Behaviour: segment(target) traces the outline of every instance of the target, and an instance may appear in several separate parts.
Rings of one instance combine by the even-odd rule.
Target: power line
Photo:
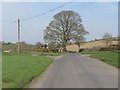
[[[24,21],[25,21],[36,18],[40,16],[44,15],[56,10],[61,8],[65,6],[74,2],[76,0],[71,1],[73,2],[69,2],[57,7],[52,9],[48,11],[35,16],[30,17],[22,19],[21,22]],[[20,51],[20,43],[19,45],[20,39],[20,20],[18,18],[18,54]],[[3,21],[1,20],[0,22],[12,22],[17,22],[17,20],[11,21],[6,20],[6,21],[5,20]]]
[[[30,17],[22,19],[21,22],[24,21],[25,21],[36,18],[40,16],[44,15],[56,10],[61,8],[65,6],[74,2],[75,1],[77,0],[73,0],[73,1],[66,3],[60,6],[57,6],[57,7],[50,10],[37,15]],[[1,21],[3,20],[1,20],[0,22],[17,22],[17,20],[12,21],[6,20]]]
[[[42,13],[38,15],[26,18],[21,20],[21,21],[25,21],[36,18],[40,16],[44,15],[56,10],[61,8],[65,6],[74,2],[75,0],[72,1],[67,3],[57,7],[50,10]]]
[[[14,20],[15,21],[9,21],[5,20],[7,21],[0,21],[1,22],[13,22],[13,23],[18,21]]]

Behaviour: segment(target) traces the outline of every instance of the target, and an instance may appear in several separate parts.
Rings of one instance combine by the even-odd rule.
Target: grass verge
[[[39,53],[38,54],[38,55],[47,56],[58,56],[67,54],[67,52],[55,52],[57,53],[51,52],[46,53],[48,52],[41,52]]]
[[[50,58],[43,56],[36,56],[26,55],[22,54],[24,55],[3,55],[2,58],[2,77],[3,75],[2,80],[2,87],[5,88],[21,88],[23,87],[30,81],[35,77],[39,76],[48,66],[51,62],[52,64],[52,60]]]
[[[0,90],[2,89],[2,53],[0,51]]]
[[[83,51],[82,54],[88,54],[91,56],[89,57],[96,58],[109,64],[115,67],[120,68],[120,65],[117,63],[120,63],[120,61],[118,59],[118,55],[120,55],[120,53],[111,51]]]

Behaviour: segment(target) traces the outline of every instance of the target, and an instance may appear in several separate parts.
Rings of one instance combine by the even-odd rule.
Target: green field
[[[0,90],[2,89],[2,53],[0,51]]]
[[[58,53],[51,52],[49,53],[45,52],[36,53],[39,54],[37,55],[48,56],[58,56],[67,54],[67,52],[56,52]]]
[[[119,67],[120,69],[120,65],[118,65],[118,53],[120,56],[120,53],[111,51],[83,51],[82,54],[88,54],[91,56],[89,57],[96,58],[109,64],[115,67]]]
[[[29,81],[38,76],[45,70],[50,63],[52,63],[52,60],[50,58],[43,56],[36,56],[21,54],[23,55],[3,55],[2,58],[2,76],[3,74],[2,80],[2,84],[3,82],[2,87],[5,88],[20,88],[24,87],[28,82],[29,84]]]

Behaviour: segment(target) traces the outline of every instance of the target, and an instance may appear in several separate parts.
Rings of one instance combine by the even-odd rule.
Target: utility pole
[[[20,19],[18,19],[18,53],[20,53]]]

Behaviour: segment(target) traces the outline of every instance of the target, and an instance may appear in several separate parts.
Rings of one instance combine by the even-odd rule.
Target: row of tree
[[[22,48],[20,48],[22,52],[31,51],[31,50],[34,51],[39,51],[39,49],[48,49],[47,47],[49,47],[50,52],[51,51],[59,50],[57,49],[63,46],[59,45],[61,44],[55,45],[55,43],[52,43],[52,42],[47,45],[48,44],[44,44],[40,42],[38,42],[34,45],[28,44],[24,41],[22,42],[20,42],[20,47]],[[105,33],[102,37],[102,41],[103,39],[106,45],[107,48],[111,43],[112,43],[113,39],[112,35],[108,33]],[[10,48],[7,49],[15,50],[16,52],[17,48],[17,43],[6,42],[2,41],[3,49],[7,50],[6,49],[4,46],[5,45],[10,45]],[[74,44],[79,44],[79,47],[81,42],[77,41],[79,42]],[[82,42],[84,41],[83,39]]]

